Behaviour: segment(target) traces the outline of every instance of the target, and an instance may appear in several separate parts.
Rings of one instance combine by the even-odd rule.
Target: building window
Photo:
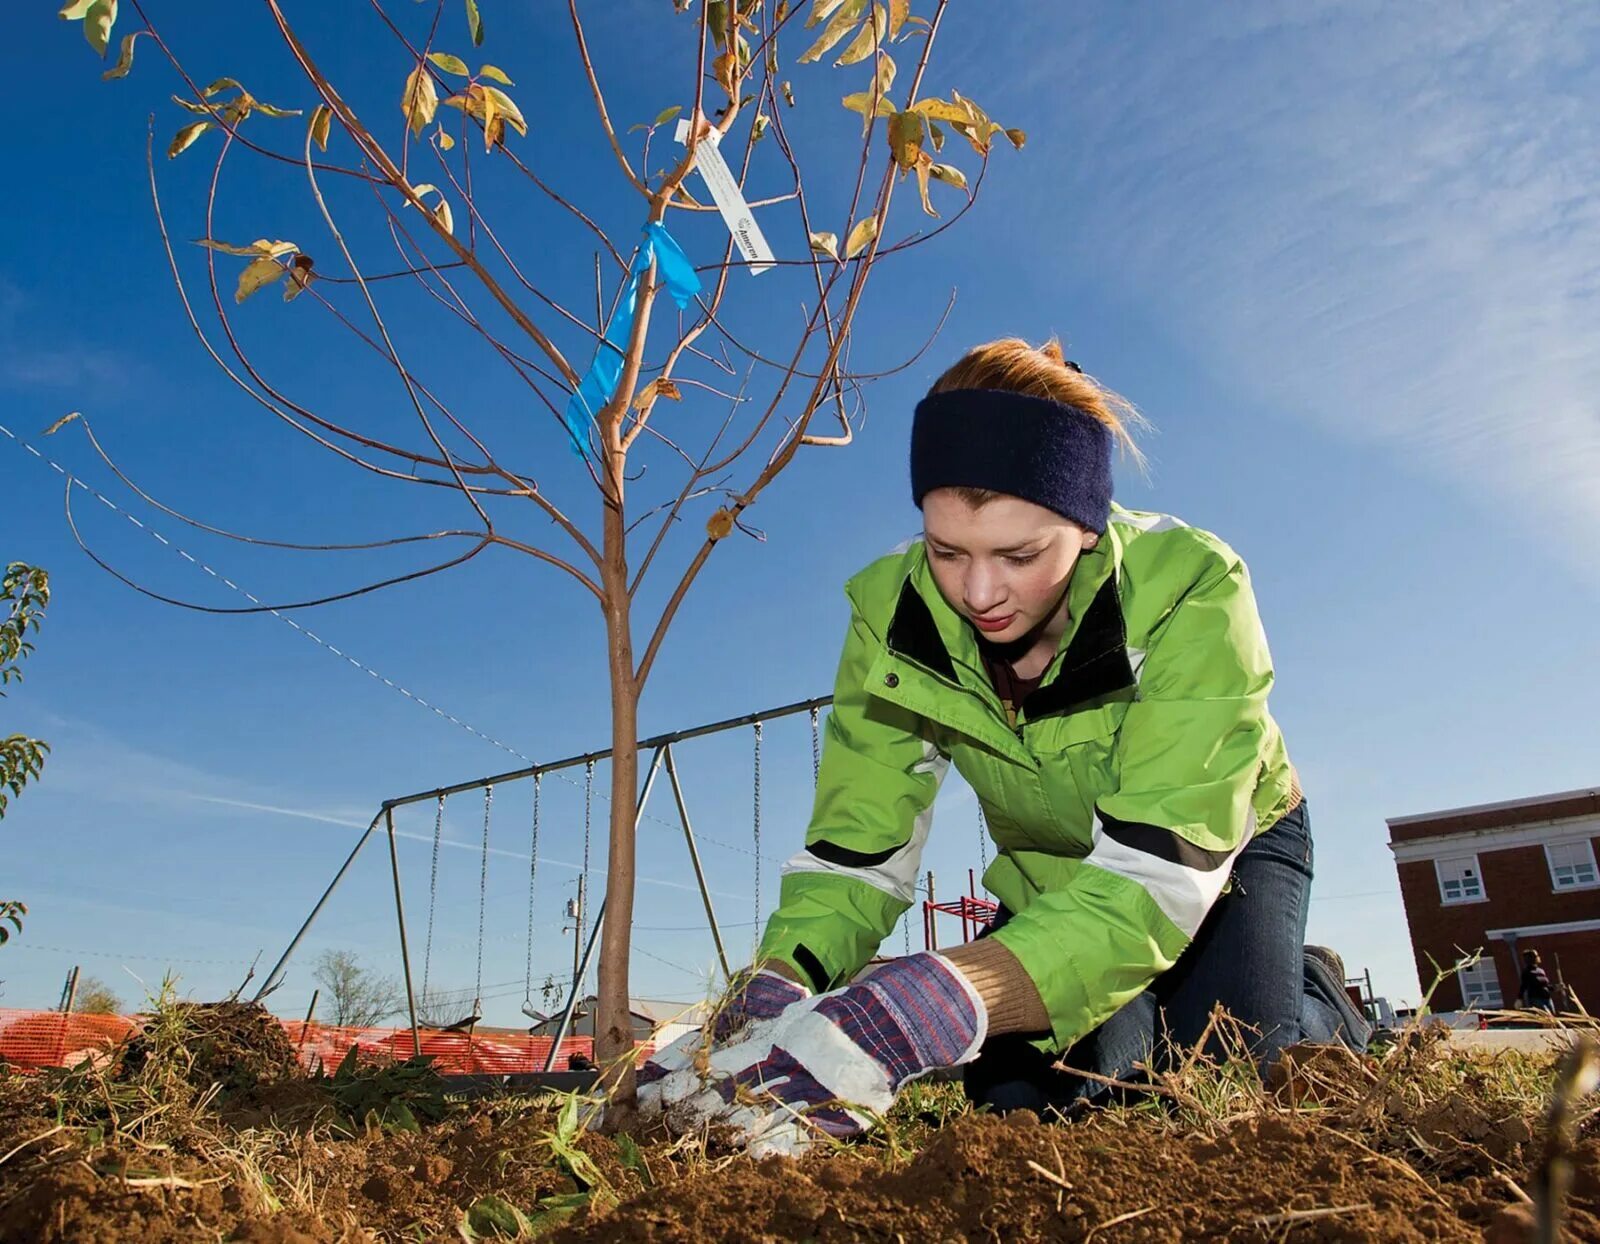
[[[1493,1009],[1502,1006],[1502,997],[1497,972],[1493,961],[1486,957],[1471,965],[1458,968],[1457,973],[1465,1008]]]
[[[1553,888],[1557,891],[1576,888],[1593,887],[1600,883],[1600,874],[1597,874],[1596,862],[1591,840],[1582,840],[1577,842],[1545,847]]]
[[[1435,864],[1442,902],[1448,904],[1482,901],[1486,898],[1476,855],[1449,859],[1436,860]]]

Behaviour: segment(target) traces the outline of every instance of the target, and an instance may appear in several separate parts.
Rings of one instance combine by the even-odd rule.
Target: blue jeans
[[[1322,960],[1303,952],[1314,855],[1305,801],[1254,840],[1235,858],[1230,889],[1220,897],[1177,962],[1147,989],[1060,1056],[1040,1052],[1027,1034],[1006,1034],[990,1039],[964,1073],[968,1098],[997,1110],[1065,1108],[1107,1095],[1107,1086],[1052,1068],[1053,1063],[1124,1081],[1141,1079],[1135,1064],[1147,1065],[1193,1047],[1201,1039],[1216,1003],[1245,1025],[1251,1054],[1264,1070],[1285,1046],[1299,1042],[1342,1043],[1364,1051],[1371,1028]],[[1214,1033],[1205,1052],[1220,1057],[1228,1052]],[[1010,917],[1003,908],[992,929]]]

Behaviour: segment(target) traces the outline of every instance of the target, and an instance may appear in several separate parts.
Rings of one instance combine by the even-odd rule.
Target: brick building
[[[1436,977],[1435,963],[1444,968],[1481,947],[1482,961],[1441,981],[1431,1001],[1435,1010],[1511,1006],[1517,997],[1522,950],[1536,948],[1553,983],[1565,983],[1591,1012],[1600,1006],[1600,876],[1596,863],[1596,842],[1600,837],[1600,788],[1388,819],[1388,823],[1420,982],[1425,990]]]

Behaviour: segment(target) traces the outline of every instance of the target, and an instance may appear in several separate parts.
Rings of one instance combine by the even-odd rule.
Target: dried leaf
[[[309,130],[311,138],[322,151],[326,151],[331,126],[332,110],[328,105],[319,105],[313,112],[309,124]]]
[[[313,260],[308,256],[298,254],[289,270],[283,296],[285,302],[291,302],[310,285],[312,278]]]
[[[722,52],[712,61],[712,75],[714,79],[731,98],[735,94],[739,67],[737,55]]]
[[[439,203],[431,208],[424,201],[423,209],[432,217],[440,222],[448,232],[453,233],[453,215],[441,189],[430,183],[422,183],[413,187],[413,193],[419,201],[424,200],[427,194],[431,193],[439,195]],[[409,199],[406,205],[411,206]]]
[[[853,259],[860,255],[878,235],[878,223],[875,216],[869,216],[859,221],[850,231],[846,245],[846,258]]]
[[[791,83],[786,80],[782,83],[781,90],[786,103],[790,107],[794,107],[796,102]]]
[[[476,0],[465,0],[466,13],[470,37],[474,46],[481,46],[484,38],[484,29],[482,20]]]
[[[122,38],[119,57],[115,66],[102,73],[103,80],[110,80],[125,77],[130,70],[133,62],[134,48],[135,41],[142,31],[137,31]]]
[[[208,99],[224,90],[232,89],[245,93],[241,84],[236,80],[230,77],[223,77],[214,81],[202,91],[202,95]]]
[[[706,529],[709,540],[718,541],[724,538],[732,531],[734,524],[734,516],[727,508],[720,508],[707,520]]]
[[[58,13],[61,18],[67,20],[83,20],[94,3],[94,0],[69,0]]]
[[[440,148],[447,151],[455,146],[455,139],[441,125],[437,131],[437,138]]]
[[[675,401],[682,402],[682,393],[675,381],[669,378],[659,378],[653,382],[657,387],[658,396]]]
[[[930,164],[929,173],[934,179],[939,180],[964,190],[968,188],[968,181],[964,173],[957,167],[947,164]]]
[[[81,412],[72,411],[57,420],[44,432],[44,436],[51,436],[69,423],[81,418]]]
[[[866,22],[835,63],[835,67],[858,63],[865,59],[877,49],[887,27],[887,15],[882,3],[873,3],[870,20]]]
[[[892,154],[896,164],[901,170],[908,170],[916,164],[919,156],[923,155],[922,147],[924,136],[924,118],[922,114],[911,110],[895,112],[889,121],[888,136]]]
[[[118,0],[94,0],[83,13],[84,34],[91,47],[103,57],[106,53],[112,29],[117,18]]]
[[[676,118],[682,111],[682,105],[675,105],[664,109],[658,114],[652,123],[652,127],[660,126]]]
[[[432,121],[438,107],[438,97],[432,78],[419,64],[407,77],[402,100],[402,112],[407,117],[412,134],[419,137],[428,123]]]
[[[941,152],[946,138],[946,132],[937,122],[930,119],[928,125],[935,152]]]
[[[816,41],[799,59],[802,64],[816,62],[851,31],[859,20],[866,6],[867,0],[841,0]]]
[[[491,64],[480,65],[479,76],[489,78],[504,85],[511,86],[515,84],[504,71]]]
[[[192,113],[208,116],[216,116],[217,110],[214,106],[198,103],[173,95],[172,100],[181,107]]]
[[[177,133],[169,146],[168,152],[169,158],[174,158],[185,150],[204,132],[212,126],[212,121],[200,121],[180,129]]]
[[[459,58],[451,54],[439,52],[428,53],[427,59],[442,71],[463,77],[470,77],[470,71],[467,65]]]
[[[262,257],[254,260],[241,272],[235,294],[235,303],[241,303],[257,291],[282,277],[287,269],[274,259]]]
[[[839,259],[837,235],[831,232],[821,231],[809,234],[810,248],[815,253],[828,255],[837,261]]]
[[[1016,149],[1020,150],[1024,147],[1027,137],[1025,131],[1019,128],[1007,128],[1004,132],[1006,136]]]
[[[889,0],[889,24],[888,37],[891,41],[896,38],[910,15],[910,0]]]
[[[295,109],[283,109],[251,99],[252,109],[268,116],[278,118],[284,118],[302,115],[303,110]]]

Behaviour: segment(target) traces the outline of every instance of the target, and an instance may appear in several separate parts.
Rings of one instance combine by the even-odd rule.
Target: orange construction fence
[[[0,1061],[24,1071],[74,1066],[86,1060],[109,1060],[115,1047],[139,1029],[141,1017],[0,1009]],[[553,1038],[512,1032],[469,1034],[423,1029],[420,1034],[422,1051],[442,1074],[506,1075],[544,1072]],[[353,1046],[374,1059],[406,1059],[414,1054],[410,1027],[335,1027],[289,1019],[278,1019],[306,1070],[335,1069]],[[563,1040],[553,1068],[566,1071],[571,1056],[593,1057],[592,1038],[575,1036]]]

